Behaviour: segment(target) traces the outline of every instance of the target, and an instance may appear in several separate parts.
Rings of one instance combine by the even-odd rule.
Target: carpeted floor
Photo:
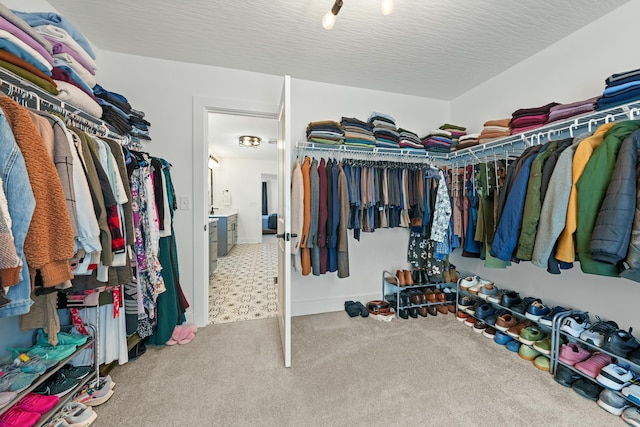
[[[270,238],[267,242],[254,244],[236,244],[226,256],[218,258],[218,266],[210,278],[209,307],[209,323],[215,324],[275,317],[277,313],[277,287],[273,281],[277,274],[277,242]]]
[[[201,329],[192,343],[182,346],[150,348],[139,360],[115,368],[111,375],[117,384],[113,398],[97,408],[96,427],[157,426],[438,426],[623,426],[624,422],[568,389],[556,384],[551,376],[455,320],[452,315],[405,320],[397,319],[387,324],[368,318],[350,318],[343,312],[293,317],[292,368],[284,369],[276,318],[209,326]]]

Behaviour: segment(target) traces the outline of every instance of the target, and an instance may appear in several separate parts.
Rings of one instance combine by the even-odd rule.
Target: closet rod
[[[295,149],[299,152],[303,153],[307,151],[316,152],[322,152],[334,157],[344,157],[349,156],[353,158],[359,158],[369,160],[389,160],[403,162],[428,163],[432,163],[433,156],[430,152],[405,149],[387,148],[383,147],[361,148],[353,146],[341,145],[331,145],[297,141]]]
[[[42,104],[47,104],[51,106],[53,110],[61,113],[66,117],[70,117],[74,122],[93,129],[102,136],[117,140],[124,144],[128,143],[130,139],[113,131],[107,123],[72,105],[57,98],[53,95],[25,80],[8,70],[0,68],[0,85],[5,94],[13,98],[22,98],[25,102],[28,100],[35,100],[37,110],[42,110]]]

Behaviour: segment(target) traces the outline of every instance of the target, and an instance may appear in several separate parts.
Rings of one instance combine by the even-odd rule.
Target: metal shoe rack
[[[457,313],[457,296],[459,295],[458,284],[453,282],[432,282],[421,284],[417,284],[404,286],[400,286],[397,277],[392,273],[386,270],[383,270],[382,275],[382,299],[388,302],[387,295],[395,295],[396,300],[396,304],[392,304],[396,317],[399,317],[399,310],[404,309],[417,308],[435,306],[445,306],[448,304],[454,304],[456,308],[454,315]],[[434,288],[442,291],[447,287],[455,290],[456,300],[452,301],[431,302],[419,304],[401,304],[400,296],[403,291],[414,289],[419,289],[423,290],[427,288]],[[393,284],[386,280],[389,278],[395,278],[397,284]]]
[[[552,338],[553,352],[552,365],[553,369],[551,372],[555,375],[558,366],[560,365],[576,374],[593,382],[601,387],[603,386],[594,378],[580,371],[573,366],[565,363],[559,360],[559,353],[562,339],[578,344],[582,347],[587,349],[592,353],[596,351],[610,355],[616,365],[624,366],[628,366],[636,375],[640,375],[640,365],[609,351],[565,332],[560,329],[564,320],[574,314],[588,315],[588,313],[583,311],[574,310],[560,313],[554,320],[554,325]],[[626,400],[628,404],[640,407],[640,404],[633,401],[628,398],[619,391],[610,390]]]

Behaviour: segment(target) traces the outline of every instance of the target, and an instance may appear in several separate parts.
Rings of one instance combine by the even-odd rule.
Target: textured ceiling
[[[345,0],[333,30],[327,32],[321,25],[321,18],[332,6],[334,0],[193,0],[177,2],[173,0],[119,0],[97,1],[75,0],[49,0],[55,9],[68,18],[100,49],[279,75],[288,74],[295,78],[450,100],[523,60],[623,4],[629,0],[591,0],[571,1],[543,0],[395,0],[395,11],[386,17],[380,13],[380,0]]]
[[[277,144],[270,144],[267,142],[270,138],[273,141],[277,140],[278,132],[278,121],[275,119],[270,119],[223,114],[210,113],[208,116],[208,143],[209,151],[212,152],[221,159],[232,157],[250,159],[273,160],[277,160]],[[259,147],[254,148],[240,147],[238,143],[238,138],[242,135],[249,135],[261,137],[263,141]]]

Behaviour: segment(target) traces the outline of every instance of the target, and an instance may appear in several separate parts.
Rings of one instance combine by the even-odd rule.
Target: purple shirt
[[[10,33],[19,39],[39,53],[44,57],[46,61],[53,65],[53,58],[51,54],[39,43],[32,37],[16,26],[12,23],[5,19],[4,17],[0,16],[0,29],[4,30]]]

